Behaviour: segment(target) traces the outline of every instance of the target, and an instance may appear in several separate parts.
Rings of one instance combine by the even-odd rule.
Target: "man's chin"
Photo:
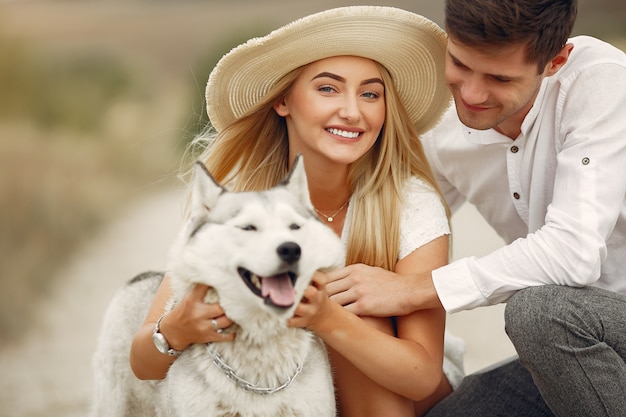
[[[479,130],[487,130],[493,128],[495,125],[492,119],[487,120],[483,117],[478,117],[474,114],[469,115],[458,111],[457,108],[457,113],[462,124],[467,127],[472,129]]]

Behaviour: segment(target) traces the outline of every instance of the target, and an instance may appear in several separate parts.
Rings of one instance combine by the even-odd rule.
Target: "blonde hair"
[[[403,186],[412,175],[422,178],[441,196],[424,153],[417,133],[401,103],[390,74],[383,66],[377,63],[385,86],[386,113],[385,123],[377,141],[369,151],[349,167],[349,180],[352,189],[351,210],[347,248],[346,264],[362,263],[387,269],[393,270],[398,259],[400,234],[400,216],[403,200]],[[217,134],[198,138],[198,142],[206,142],[206,147],[198,159],[203,161],[216,180],[235,191],[256,191],[271,188],[280,182],[288,172],[288,140],[285,120],[276,113],[271,105],[286,96],[301,71],[300,67],[279,80],[262,100],[243,116]]]

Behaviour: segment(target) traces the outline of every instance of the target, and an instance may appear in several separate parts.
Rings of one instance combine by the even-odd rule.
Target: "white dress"
[[[399,260],[403,258],[425,244],[441,236],[450,234],[450,228],[444,207],[435,191],[425,182],[420,178],[412,177],[405,186],[404,200],[405,200],[401,215]],[[464,378],[463,358],[465,351],[465,342],[461,339],[445,331],[443,372],[455,390]],[[351,210],[349,205],[342,233],[342,241],[347,245],[346,238],[348,234],[348,226],[350,222]]]

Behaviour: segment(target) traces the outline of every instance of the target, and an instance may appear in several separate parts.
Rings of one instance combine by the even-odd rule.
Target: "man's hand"
[[[402,275],[379,268],[360,264],[355,264],[327,273],[329,279],[326,289],[332,300],[343,306],[355,315],[384,317],[405,315],[421,309],[438,308],[442,307],[433,285],[430,272],[418,274]]]

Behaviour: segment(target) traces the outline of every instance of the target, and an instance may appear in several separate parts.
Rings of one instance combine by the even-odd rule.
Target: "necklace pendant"
[[[328,216],[314,206],[313,205],[313,209],[329,223],[335,222],[334,221],[334,217],[340,213],[347,205],[350,199],[349,197],[344,203],[333,215],[329,216]]]

